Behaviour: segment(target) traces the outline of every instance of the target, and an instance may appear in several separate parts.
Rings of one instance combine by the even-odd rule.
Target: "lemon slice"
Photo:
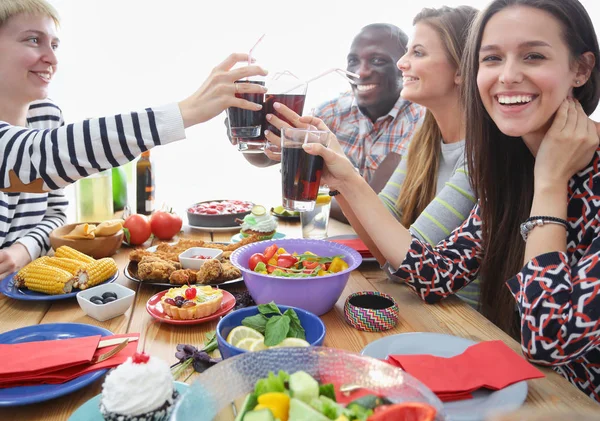
[[[261,216],[266,214],[266,210],[264,206],[260,205],[254,205],[251,211],[252,214],[256,216]]]
[[[251,351],[253,346],[258,342],[262,342],[262,340],[260,339],[248,338],[244,338],[239,341],[235,346],[242,349],[249,351]]]
[[[246,338],[259,339],[264,341],[264,336],[259,332],[251,328],[242,325],[236,327],[231,331],[227,337],[226,341],[230,344],[234,346],[238,346],[238,343],[242,340]]]
[[[276,345],[271,347],[272,348],[293,347],[309,347],[310,345],[307,341],[299,338],[288,337],[290,338],[285,338],[283,341]]]
[[[249,351],[255,352],[253,351],[259,351],[268,349],[269,348],[265,345],[263,340],[255,340],[253,345],[250,347]]]
[[[274,208],[273,209],[274,213],[279,214],[284,214],[285,210],[283,206],[278,206]]]
[[[319,205],[325,205],[330,203],[331,201],[331,197],[328,195],[318,195],[316,200],[316,204]]]

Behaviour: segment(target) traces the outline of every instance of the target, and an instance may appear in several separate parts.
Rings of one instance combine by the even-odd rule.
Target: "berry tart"
[[[167,420],[179,394],[174,388],[170,366],[165,361],[143,353],[136,353],[122,364],[109,372],[103,384],[100,405],[100,411],[105,420],[114,421],[158,421]]]
[[[176,320],[184,320],[197,319],[211,315],[218,311],[221,306],[223,295],[222,291],[208,286],[185,286],[178,288],[172,288],[167,291],[161,299],[163,310],[167,315]]]

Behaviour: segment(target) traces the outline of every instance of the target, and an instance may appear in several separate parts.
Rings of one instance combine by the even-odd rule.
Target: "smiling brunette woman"
[[[465,222],[435,247],[422,242],[399,224],[392,226],[385,208],[379,206],[375,195],[343,156],[317,145],[304,145],[308,153],[322,155],[327,166],[322,181],[340,192],[338,200],[345,213],[365,227],[394,271],[427,302],[433,303],[459,290],[480,275],[482,291],[479,303],[482,313],[504,330],[521,338],[523,352],[533,362],[551,366],[592,398],[600,401],[600,375],[597,367],[600,360],[600,218],[600,172],[599,125],[587,118],[597,106],[600,95],[600,51],[592,23],[583,6],[576,0],[495,0],[479,16],[472,29],[463,66],[467,153],[471,179],[479,201]]]

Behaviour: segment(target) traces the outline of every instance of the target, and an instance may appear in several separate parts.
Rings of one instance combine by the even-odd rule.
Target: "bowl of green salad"
[[[380,421],[392,419],[397,420],[442,421],[446,419],[441,401],[423,384],[402,370],[382,361],[338,349],[322,347],[274,348],[256,352],[245,353],[225,360],[205,371],[190,387],[177,404],[170,420],[183,421],[201,420],[210,421]]]

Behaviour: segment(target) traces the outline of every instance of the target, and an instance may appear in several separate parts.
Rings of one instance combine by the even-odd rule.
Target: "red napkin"
[[[57,384],[64,383],[87,373],[102,369],[114,367],[122,363],[137,351],[137,342],[131,342],[122,350],[114,356],[100,363],[90,364],[92,358],[108,352],[119,345],[97,349],[100,338],[99,334],[98,336],[18,344],[4,345],[0,348],[0,361],[4,362],[0,369],[0,388],[46,384]],[[14,355],[16,349],[24,349],[30,353],[19,357],[19,365],[6,363],[5,355]],[[139,334],[122,334],[102,338],[102,340],[126,337],[139,336]],[[84,355],[78,355],[76,350],[81,350]],[[16,347],[18,345],[27,345],[33,344],[27,347]],[[90,344],[94,344],[92,349],[90,355]],[[6,347],[15,347],[15,350]]]
[[[468,348],[464,353],[450,358],[438,357],[430,355],[389,355],[387,361],[391,364],[401,368],[421,381],[435,393],[441,400],[446,401],[470,398],[473,391],[482,388],[498,390],[520,381],[544,377],[544,374],[511,349],[500,340],[479,343]]]
[[[355,238],[351,239],[332,239],[328,241],[334,242],[345,245],[355,250],[364,258],[369,258],[373,257],[370,251],[364,243],[360,238]]]

